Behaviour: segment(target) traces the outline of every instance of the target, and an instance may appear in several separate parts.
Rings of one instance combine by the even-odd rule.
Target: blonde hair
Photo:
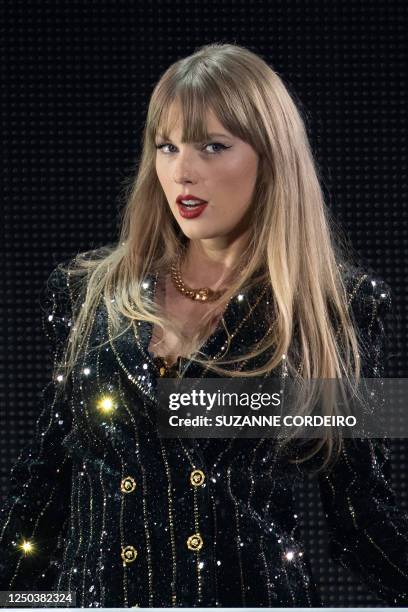
[[[206,141],[205,116],[209,107],[228,131],[251,145],[259,156],[258,175],[251,203],[252,219],[248,244],[239,263],[240,271],[213,308],[222,310],[240,288],[263,280],[269,282],[273,295],[273,327],[258,346],[248,347],[248,352],[232,360],[208,360],[197,351],[212,328],[214,311],[205,310],[199,330],[185,349],[191,359],[224,376],[262,376],[280,366],[285,355],[289,375],[299,380],[345,378],[351,382],[361,376],[357,338],[348,310],[346,292],[340,268],[346,260],[340,241],[341,234],[325,205],[317,170],[301,115],[281,78],[260,56],[238,45],[213,43],[201,47],[191,55],[172,64],[161,77],[151,96],[143,136],[142,149],[137,176],[125,188],[126,203],[120,221],[119,243],[101,249],[93,255],[78,255],[70,271],[71,277],[86,274],[86,294],[71,331],[65,359],[67,378],[84,346],[99,299],[103,299],[115,334],[125,332],[120,327],[120,315],[126,316],[130,326],[134,320],[147,321],[164,329],[178,330],[158,305],[145,297],[142,284],[147,275],[167,269],[188,241],[176,223],[158,180],[155,168],[155,138],[158,131],[169,133],[168,112],[172,102],[178,101],[183,110],[182,141]],[[271,349],[271,356],[263,366],[253,370],[232,370],[221,366],[242,363]],[[308,457],[327,447],[326,464],[339,439],[329,432],[317,445]],[[295,326],[298,340],[295,354],[292,343]]]

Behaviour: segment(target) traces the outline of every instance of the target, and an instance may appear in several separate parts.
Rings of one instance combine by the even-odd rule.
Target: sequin
[[[32,542],[24,540],[19,546],[20,550],[22,550],[24,554],[25,555],[29,555],[33,553],[34,551],[34,546]]]

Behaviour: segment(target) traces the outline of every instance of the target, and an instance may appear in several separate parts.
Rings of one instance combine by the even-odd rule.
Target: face
[[[258,154],[250,145],[227,131],[210,110],[207,114],[206,127],[211,137],[207,142],[195,143],[181,143],[181,122],[175,102],[171,110],[170,125],[174,126],[167,140],[163,139],[160,133],[156,136],[156,172],[171,210],[184,234],[191,239],[227,238],[248,228],[247,214],[256,181],[258,162]],[[177,197],[188,195],[208,202],[200,207],[190,208],[177,203]]]

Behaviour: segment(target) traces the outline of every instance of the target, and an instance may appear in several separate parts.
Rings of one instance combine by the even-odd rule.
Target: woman
[[[383,440],[342,440],[329,433],[304,449],[289,439],[278,445],[273,439],[162,439],[154,422],[158,377],[277,376],[301,380],[342,377],[354,383],[362,376],[381,376],[385,359],[385,317],[391,306],[388,285],[350,264],[333,236],[302,119],[279,76],[259,57],[238,45],[210,44],[171,66],[160,79],[150,100],[138,176],[129,192],[118,243],[77,257],[67,266],[58,266],[49,278],[45,303],[45,323],[55,347],[55,374],[46,391],[34,443],[22,453],[13,471],[11,491],[1,512],[0,587],[5,590],[31,589],[75,592],[77,607],[221,606],[315,606],[320,602],[300,536],[292,489],[309,470],[317,470],[334,558],[350,569],[388,604],[408,604],[407,516],[398,509],[386,473],[389,451]]]

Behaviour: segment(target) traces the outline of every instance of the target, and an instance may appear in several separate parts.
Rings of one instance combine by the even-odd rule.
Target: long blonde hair
[[[345,288],[339,268],[346,260],[341,234],[326,207],[316,167],[301,114],[281,78],[263,59],[246,48],[233,44],[212,43],[201,47],[191,55],[172,64],[161,77],[151,96],[143,134],[142,149],[137,175],[124,188],[126,201],[120,221],[119,241],[92,254],[78,255],[69,271],[71,275],[86,275],[86,293],[71,330],[65,360],[67,378],[75,363],[87,337],[98,301],[103,298],[115,334],[120,334],[120,314],[130,321],[147,321],[163,329],[177,329],[158,305],[145,298],[142,285],[146,275],[167,269],[186,244],[186,238],[176,223],[157,177],[155,166],[155,138],[158,130],[169,133],[168,111],[172,102],[179,101],[183,110],[182,141],[206,141],[205,116],[209,107],[228,131],[251,145],[259,155],[258,176],[251,204],[253,213],[248,244],[239,263],[241,269],[224,294],[214,305],[214,309],[222,309],[241,287],[263,279],[269,281],[274,297],[274,314],[273,329],[259,346],[248,347],[248,352],[232,361],[237,364],[272,349],[271,356],[262,367],[250,371],[225,368],[232,360],[207,360],[198,350],[213,324],[213,312],[207,310],[202,319],[200,329],[192,338],[188,351],[190,358],[222,376],[261,376],[280,366],[284,354],[289,375],[303,380],[341,378],[358,381],[360,370],[357,337],[349,315]],[[318,443],[312,454],[325,445],[328,459],[337,441],[331,433]],[[298,355],[290,355],[295,326],[298,336]],[[335,329],[332,318],[333,313],[337,323]]]

